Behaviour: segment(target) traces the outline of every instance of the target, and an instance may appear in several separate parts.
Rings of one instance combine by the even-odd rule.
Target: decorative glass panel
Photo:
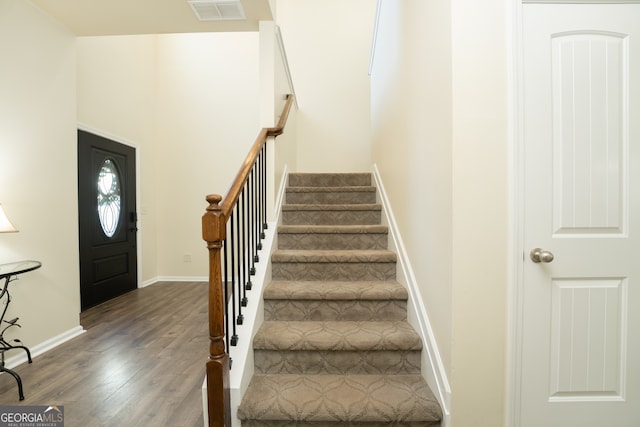
[[[98,208],[98,214],[101,226],[106,236],[111,237],[115,234],[119,223],[121,206],[121,189],[119,176],[115,164],[111,159],[105,160],[99,173],[97,182],[98,190],[97,202]]]

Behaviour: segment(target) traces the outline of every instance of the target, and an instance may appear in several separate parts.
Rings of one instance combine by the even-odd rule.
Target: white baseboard
[[[209,426],[208,419],[208,406],[207,385],[207,378],[206,373],[203,380],[202,389],[202,394],[203,416],[203,427],[207,427]]]
[[[154,284],[160,282],[207,282],[209,277],[201,276],[158,276],[151,279],[149,279],[139,284],[139,288],[143,288]]]
[[[415,327],[425,345],[422,358],[423,366],[423,374],[429,386],[436,396],[443,410],[443,419],[440,427],[448,427],[450,423],[450,411],[451,389],[436,341],[416,279],[398,227],[377,166],[373,164],[373,171],[374,179],[383,208],[384,215],[390,232],[391,242],[398,258],[398,268],[397,280],[407,287],[409,294],[408,315],[410,323]]]
[[[30,346],[29,348],[32,358],[34,358],[86,332],[81,326],[77,326],[34,346]],[[6,359],[5,364],[7,368],[12,369],[28,361],[27,354],[23,351],[18,351],[20,353]]]

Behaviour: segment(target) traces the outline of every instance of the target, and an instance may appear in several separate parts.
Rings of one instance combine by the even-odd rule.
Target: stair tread
[[[271,257],[272,262],[308,262],[325,263],[334,262],[355,263],[370,262],[374,263],[378,262],[396,262],[397,257],[394,252],[387,250],[306,250],[285,249],[279,249],[274,251]]]
[[[370,234],[388,234],[388,227],[381,225],[280,225],[278,228],[278,233],[287,234]]]
[[[407,300],[408,294],[406,288],[396,281],[363,281],[359,282],[349,281],[271,281],[265,288],[263,296],[265,300],[347,300]]]
[[[408,350],[422,350],[422,343],[419,336],[407,321],[265,321],[256,334],[253,341],[254,348],[278,350],[321,350],[344,351]]]
[[[443,416],[437,401],[421,375],[334,375],[328,374],[310,375],[282,374],[254,375],[238,411],[238,418],[242,420],[251,419],[270,421],[283,420],[317,422],[411,422],[438,423]]]

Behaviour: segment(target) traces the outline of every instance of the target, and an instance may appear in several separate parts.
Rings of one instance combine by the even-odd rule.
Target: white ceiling
[[[259,20],[273,20],[268,0],[241,0],[247,20],[217,21],[199,21],[187,0],[31,0],[31,2],[68,27],[78,36],[150,34],[207,32],[248,31],[257,31]]]

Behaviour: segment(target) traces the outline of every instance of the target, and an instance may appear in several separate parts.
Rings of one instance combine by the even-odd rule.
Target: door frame
[[[77,122],[77,130],[85,131],[133,148],[135,151],[135,160],[136,176],[135,180],[136,190],[136,204],[135,209],[138,213],[138,230],[136,233],[136,253],[137,275],[136,280],[137,284],[137,288],[143,287],[141,282],[142,276],[141,272],[142,238],[143,229],[139,226],[141,221],[140,198],[140,145],[119,136],[111,134],[102,130]]]
[[[525,196],[523,119],[524,115],[523,95],[524,91],[523,77],[522,6],[523,0],[510,0],[507,18],[510,31],[507,55],[508,74],[509,126],[509,160],[511,164],[509,168],[511,186],[509,197],[509,215],[512,219],[510,229],[509,267],[508,276],[510,284],[508,288],[507,365],[506,412],[505,416],[506,426],[520,427],[520,391],[521,383],[520,378],[522,354],[523,299],[524,271],[524,206]]]
[[[526,260],[526,248],[524,248],[524,207],[525,199],[524,136],[524,86],[523,79],[524,71],[523,60],[524,50],[522,33],[523,29],[523,4],[531,3],[554,4],[619,4],[640,3],[640,0],[509,0],[507,13],[508,39],[507,63],[508,69],[509,131],[509,174],[509,179],[512,184],[510,189],[509,204],[511,222],[510,229],[509,268],[507,344],[507,380],[505,420],[507,426],[520,427],[521,405],[521,386],[520,375],[522,371],[523,317],[524,264]]]

